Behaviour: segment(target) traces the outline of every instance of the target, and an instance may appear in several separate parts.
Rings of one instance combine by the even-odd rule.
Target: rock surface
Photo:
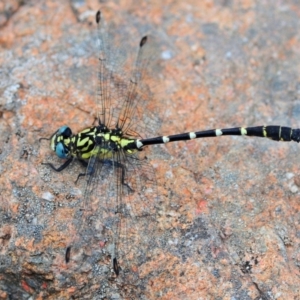
[[[48,137],[61,126],[67,124],[76,132],[92,124],[96,112],[92,93],[97,61],[94,16],[99,8],[123,47],[134,50],[138,40],[145,34],[157,36],[160,43],[159,67],[152,84],[154,112],[159,112],[156,132],[161,135],[215,128],[271,124],[299,127],[300,107],[299,95],[300,45],[300,5],[294,1],[177,1],[153,2],[110,1],[100,4],[96,1],[44,1],[4,1],[0,6],[0,279],[0,299],[198,299],[300,299],[299,267],[300,263],[300,175],[298,158],[299,146],[295,143],[278,143],[267,139],[240,137],[225,137],[197,140],[152,147],[145,152],[155,171],[159,201],[155,223],[150,225],[155,243],[141,265],[131,267],[139,269],[140,278],[136,284],[113,276],[112,272],[106,242],[90,245],[69,248],[73,238],[79,238],[80,223],[77,218],[82,202],[84,183],[73,184],[83,167],[76,163],[59,174],[40,164],[48,160],[60,165],[45,141],[38,142],[41,137]],[[145,231],[137,229],[138,240],[143,241]],[[96,237],[100,228],[92,228]]]

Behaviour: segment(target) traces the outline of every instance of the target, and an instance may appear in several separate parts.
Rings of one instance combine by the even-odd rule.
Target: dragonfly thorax
[[[81,159],[86,160],[93,156],[98,156],[102,159],[110,159],[116,152],[121,151],[131,154],[137,151],[136,143],[136,139],[125,137],[120,129],[117,128],[113,129],[109,129],[102,125],[90,127],[83,130],[76,135],[72,135],[71,129],[67,126],[63,126],[57,131],[53,135],[51,139],[51,149],[56,153],[58,157],[67,159],[71,157],[75,157]]]

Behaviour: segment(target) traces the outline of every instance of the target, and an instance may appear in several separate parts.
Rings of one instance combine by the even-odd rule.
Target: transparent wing
[[[109,144],[103,141],[93,149],[93,154],[88,163],[85,178],[86,182],[82,206],[82,214],[79,227],[80,237],[79,243],[83,247],[88,259],[97,262],[98,273],[104,281],[108,278],[114,278],[118,283],[131,285],[137,287],[140,281],[144,278],[143,267],[153,252],[157,241],[156,211],[157,195],[155,176],[152,168],[146,159],[141,158],[137,155],[128,155],[121,149],[106,155],[100,154],[102,149],[109,149]],[[138,137],[148,132],[155,131],[160,122],[153,118],[146,116],[145,112],[151,104],[152,95],[148,87],[148,83],[151,77],[151,66],[157,49],[150,37],[141,40],[137,56],[132,55],[130,50],[123,51],[125,45],[119,45],[108,43],[108,34],[98,15],[99,56],[97,83],[97,108],[99,124],[103,124],[111,129],[121,128],[125,136]],[[136,132],[138,128],[142,129],[140,133]],[[133,59],[127,58],[128,53]]]
[[[98,118],[101,124],[105,124],[108,128],[113,128],[117,127],[122,129],[125,135],[138,137],[146,131],[153,133],[156,131],[160,123],[157,119],[157,114],[153,114],[151,119],[156,121],[150,122],[149,114],[145,118],[145,110],[149,110],[149,104],[151,104],[152,96],[148,85],[153,85],[154,79],[152,75],[155,66],[154,61],[157,61],[159,49],[155,39],[151,36],[144,37],[139,41],[137,40],[135,49],[133,53],[129,48],[125,48],[125,44],[122,40],[118,42],[114,41],[114,46],[108,37],[108,30],[101,19],[98,23],[99,53],[98,80],[97,93]],[[137,133],[137,127],[147,123],[152,123],[145,126],[143,132]]]
[[[148,163],[146,159],[141,159],[136,156],[128,156],[122,151],[115,153],[114,158],[106,159],[99,159],[95,156],[91,157],[87,169],[86,182],[86,186],[83,198],[82,217],[79,228],[80,235],[84,243],[82,246],[87,252],[100,257],[104,260],[106,270],[110,270],[110,276],[114,278],[117,274],[119,282],[137,285],[141,278],[140,273],[140,269],[145,262],[149,259],[149,255],[156,245],[155,233],[157,229],[155,220],[157,197],[155,175],[152,168]]]

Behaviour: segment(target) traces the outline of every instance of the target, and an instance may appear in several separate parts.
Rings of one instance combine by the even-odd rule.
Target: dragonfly
[[[114,58],[107,44],[107,40],[101,29],[102,17],[99,10],[96,14],[96,21],[98,29],[99,45],[99,61],[97,83],[97,123],[74,134],[69,126],[63,125],[49,138],[42,138],[50,141],[50,148],[64,162],[58,167],[48,162],[43,164],[48,166],[57,172],[63,171],[76,160],[82,164],[85,171],[78,175],[76,182],[83,176],[86,180],[83,198],[84,204],[82,210],[91,212],[89,216],[83,219],[88,225],[81,235],[84,240],[88,237],[111,244],[111,266],[115,275],[119,276],[121,271],[126,272],[125,264],[131,271],[137,269],[138,265],[143,263],[147,254],[155,245],[151,232],[155,230],[156,220],[157,192],[155,174],[147,159],[140,157],[144,150],[148,146],[173,142],[213,137],[230,136],[243,136],[267,138],[276,141],[300,141],[300,129],[295,129],[286,126],[276,125],[245,127],[219,128],[206,130],[198,130],[182,133],[142,138],[143,133],[136,130],[139,126],[140,114],[148,114],[145,105],[150,97],[146,97],[141,87],[147,74],[147,69],[153,58],[152,53],[151,40],[150,36],[145,36],[140,40],[136,59],[128,77],[119,74],[118,60]],[[88,231],[92,228],[97,228],[100,234],[96,236]],[[70,260],[70,245],[66,253],[66,262]],[[139,238],[140,232],[145,233]]]

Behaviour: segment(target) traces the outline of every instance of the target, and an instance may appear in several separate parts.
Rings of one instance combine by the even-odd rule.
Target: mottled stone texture
[[[96,56],[92,46],[96,43],[93,24],[95,11],[100,8],[115,37],[121,36],[121,47],[133,47],[144,33],[150,33],[158,38],[161,47],[158,67],[152,86],[153,98],[151,104],[160,121],[156,122],[159,134],[165,134],[213,128],[270,124],[300,127],[300,93],[300,4],[296,1],[195,1],[101,1],[2,1],[0,5],[0,251],[0,299],[166,299],[300,299],[300,212],[299,188],[300,184],[299,144],[293,143],[280,143],[259,138],[227,137],[213,138],[152,147],[146,154],[156,173],[159,204],[153,228],[153,246],[139,266],[140,279],[134,282],[114,277],[110,270],[110,260],[102,248],[106,248],[105,241],[98,244],[98,252],[82,242],[82,247],[71,247],[69,264],[65,259],[66,249],[74,238],[80,239],[78,213],[81,206],[84,182],[74,185],[77,174],[83,171],[78,163],[61,173],[55,173],[40,164],[45,161],[60,162],[53,155],[46,141],[39,142],[39,138],[48,137],[62,125],[69,124],[75,132],[92,124],[96,111],[91,92],[94,88],[90,83],[96,71]],[[145,233],[138,229],[134,234],[141,242]],[[96,236],[98,228],[91,228]],[[95,61],[85,59],[94,56]]]

